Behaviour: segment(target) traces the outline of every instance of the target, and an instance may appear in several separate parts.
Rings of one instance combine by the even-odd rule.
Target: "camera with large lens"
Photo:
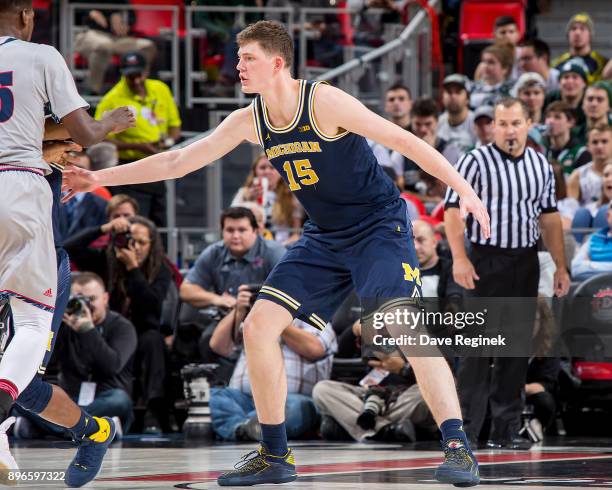
[[[122,233],[112,233],[111,238],[112,246],[116,248],[125,249],[129,248],[130,241],[132,240],[132,236],[130,232],[124,232]]]
[[[183,432],[187,438],[196,439],[212,439],[214,435],[212,429],[210,410],[209,403],[211,386],[221,385],[222,383],[217,374],[218,364],[208,363],[210,364],[188,364],[181,369],[181,377],[183,381],[184,394],[188,412],[188,416],[183,425]]]
[[[66,306],[65,310],[65,314],[70,315],[81,315],[85,308],[92,312],[92,306],[91,301],[88,297],[81,294],[77,294],[70,297]]]
[[[371,430],[375,428],[376,422],[376,417],[383,414],[386,408],[387,402],[390,396],[390,391],[383,387],[376,385],[370,387],[366,393],[362,412],[357,419],[357,423],[363,430]]]

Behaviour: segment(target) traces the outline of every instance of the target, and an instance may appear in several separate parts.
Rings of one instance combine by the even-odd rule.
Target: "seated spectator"
[[[412,97],[410,89],[406,86],[399,83],[393,85],[386,91],[385,96],[384,112],[386,117],[392,122],[407,131],[412,131],[411,124]],[[379,163],[384,166],[388,166],[393,169],[397,179],[398,185],[402,190],[405,186],[405,172],[410,172],[414,172],[413,163],[408,160],[401,154],[390,149],[373,142],[368,142],[373,144],[372,148]],[[387,152],[387,156],[381,156],[381,148]],[[408,180],[411,180],[412,173],[408,174]]]
[[[132,395],[132,362],[137,343],[136,331],[131,322],[118,313],[109,309],[109,297],[101,278],[93,273],[85,272],[76,274],[73,280],[71,291],[72,298],[66,310],[63,326],[59,330],[53,355],[53,362],[59,365],[59,384],[69,396],[92,415],[99,416],[118,417],[123,432],[128,432],[133,419],[131,393]],[[35,423],[37,428],[57,433],[58,429],[30,412],[27,417]]]
[[[103,88],[105,73],[112,60],[112,55],[124,55],[129,52],[138,51],[146,57],[149,67],[152,66],[156,53],[155,43],[151,39],[138,38],[130,36],[130,26],[125,20],[125,11],[115,11],[107,15],[96,9],[91,9],[84,21],[88,29],[75,37],[75,51],[83,55],[88,61],[88,81],[89,89],[95,94],[101,94]],[[96,1],[86,0],[82,3],[101,3]]]
[[[107,202],[104,198],[92,192],[77,193],[73,199],[69,200],[60,207],[59,220],[59,228],[61,236],[68,240],[83,229],[102,225],[105,221],[105,213]]]
[[[238,290],[241,285],[262,284],[275,265],[285,253],[285,248],[276,242],[264,240],[258,232],[259,227],[251,210],[241,207],[231,207],[222,212],[220,221],[223,239],[209,246],[200,254],[180,288],[180,298],[188,306],[184,308],[199,309],[213,306],[224,315],[230,309],[235,307]],[[210,349],[209,342],[217,322],[202,325],[194,317],[193,311],[186,310],[182,315],[179,336],[185,339],[196,335],[195,341],[186,341],[184,354],[187,358],[196,354],[187,350],[191,344],[199,349],[199,358],[205,362],[216,362],[217,357]],[[231,374],[231,366],[227,366],[226,375]]]
[[[414,243],[421,273],[422,289],[423,297],[430,298],[459,298],[464,296],[464,289],[454,281],[452,271],[452,259],[438,255],[437,249],[438,241],[436,237],[434,228],[430,223],[422,220],[413,221],[413,227]]]
[[[571,228],[575,229],[596,228],[605,226],[606,221],[608,204],[612,201],[612,163],[609,163],[604,167],[602,180],[603,181],[601,198],[597,201],[589,204],[574,211],[573,219],[571,223]],[[574,236],[579,243],[582,243],[585,233],[578,231],[574,231]]]
[[[474,131],[476,135],[477,142],[476,140],[475,148],[492,143],[494,140],[493,126],[494,118],[494,107],[486,105],[477,108],[474,112]]]
[[[144,57],[138,53],[129,53],[122,57],[121,64],[122,79],[102,98],[96,109],[95,119],[101,119],[105,113],[121,106],[130,106],[135,113],[136,126],[120,133],[113,134],[108,138],[118,149],[121,164],[131,162],[162,151],[172,146],[180,136],[181,121],[178,109],[170,89],[166,84],[158,80],[148,79],[149,73]],[[135,198],[139,203],[141,215],[154,221],[157,226],[164,226],[166,221],[166,182],[155,182],[143,184],[115,187],[115,193],[125,193]]]
[[[436,426],[418,387],[411,366],[396,352],[395,355],[379,355],[377,360],[369,360],[368,364],[373,370],[361,381],[368,384],[353,385],[349,383],[333,380],[321,381],[315,385],[312,396],[315,404],[321,415],[321,436],[327,440],[349,440],[362,441],[369,439],[391,441],[414,442],[417,438],[417,430],[426,438],[431,438],[436,430]],[[378,413],[366,413],[364,406],[366,399],[371,395],[377,395],[384,401],[379,406]],[[357,339],[361,334],[361,324],[357,320],[351,332]],[[382,381],[376,383],[382,375]]]
[[[570,176],[568,180],[568,197],[578,200],[581,206],[588,205],[600,199],[602,192],[602,182],[603,170],[606,165],[612,161],[612,127],[606,125],[593,128],[589,131],[587,148],[592,156],[592,162],[582,166],[574,171]]]
[[[591,83],[599,80],[603,69],[608,59],[592,49],[592,43],[594,32],[594,24],[590,16],[586,13],[577,13],[569,21],[566,28],[566,32],[569,46],[569,50],[557,58],[552,62],[552,66],[558,69],[566,62],[571,59],[580,58],[586,67],[587,83]]]
[[[582,109],[586,118],[585,123],[581,126],[576,128],[574,131],[575,136],[581,141],[586,141],[588,130],[599,125],[612,125],[612,117],[610,113],[612,88],[608,82],[600,81],[586,89],[582,104]]]
[[[599,273],[606,272],[612,272],[612,203],[608,204],[607,221],[607,226],[592,234],[589,238],[580,248],[578,252],[572,261],[571,268],[572,279],[576,281],[583,281]]]
[[[494,106],[496,101],[501,98],[508,95],[512,84],[510,77],[513,65],[513,56],[512,49],[504,45],[492,45],[484,49],[481,54],[482,77],[473,84],[470,95],[470,108],[475,109],[483,105],[489,105]]]
[[[265,211],[262,206],[255,202],[244,202],[241,207],[244,207],[252,211],[255,217],[256,221],[258,225],[258,233],[266,240],[274,240],[274,237],[271,231],[266,228],[266,220]]]
[[[437,136],[438,120],[438,108],[436,103],[433,99],[427,98],[421,98],[414,102],[411,113],[413,133],[444,155],[451,164],[456,163],[460,155],[460,149],[454,144]],[[407,186],[410,183],[406,182]]]
[[[572,60],[566,62],[559,67],[560,74],[559,81],[559,90],[546,93],[545,107],[556,101],[563,101],[575,111],[576,127],[585,123],[585,116],[582,107],[582,102],[587,84],[587,73],[584,64],[579,60]]]
[[[330,325],[321,332],[316,328],[296,318],[282,333],[280,339],[287,378],[287,398],[285,407],[287,432],[288,438],[297,438],[316,429],[319,415],[311,397],[313,388],[319,381],[329,379],[331,372],[333,356],[337,349],[336,335]],[[228,357],[238,352],[239,357],[227,388],[211,388],[210,405],[213,430],[217,436],[224,440],[261,440],[261,430],[256,413],[248,376],[246,360],[241,339],[241,326],[254,301],[256,292],[251,292],[247,286],[240,286],[234,310],[226,315],[219,323],[210,340],[210,347],[218,356]]]
[[[538,73],[532,72],[522,74],[514,85],[511,91],[511,96],[519,99],[523,101],[527,107],[529,112],[529,118],[534,125],[540,125],[543,121],[543,110],[545,98],[545,83],[542,77]]]
[[[559,89],[559,70],[550,67],[550,49],[547,43],[538,39],[530,39],[519,42],[517,56],[518,65],[520,73],[534,72],[539,74],[545,82],[545,92],[550,92]]]
[[[84,233],[66,241],[64,246],[71,258],[80,270],[92,270],[102,277],[108,286],[111,308],[128,318],[134,325],[138,334],[138,346],[135,362],[135,373],[139,383],[139,393],[154,418],[164,432],[170,431],[164,388],[165,370],[165,347],[163,335],[160,329],[162,305],[173,280],[171,268],[166,264],[160,235],[154,224],[149,220],[140,216],[136,216],[128,219],[126,224],[124,218],[116,218],[107,225],[114,230],[110,242],[105,249],[96,249],[87,246],[92,238]]]
[[[569,230],[573,227],[572,222],[576,213],[580,206],[577,200],[567,196],[567,190],[566,177],[564,176],[563,169],[560,165],[554,164],[551,160],[555,179],[555,194],[557,202],[557,207],[561,216],[562,224],[564,230]]]
[[[111,233],[124,233],[128,231],[130,226],[128,219],[138,214],[138,204],[136,200],[124,194],[118,194],[113,196],[106,206],[106,222],[100,225],[96,224],[95,225],[82,228],[70,238],[70,242],[77,245],[86,244],[93,248],[104,248],[110,243]]]
[[[494,45],[504,46],[510,49],[513,61],[513,66],[510,75],[510,79],[517,79],[520,74],[519,69],[517,52],[516,48],[521,38],[521,34],[517,22],[514,17],[507,15],[496,18],[494,25]],[[474,80],[479,80],[483,77],[484,63],[481,61],[476,70],[474,76]]]
[[[413,103],[411,91],[408,87],[398,83],[388,88],[385,94],[385,99],[384,112],[386,117],[395,124],[408,131],[411,131],[411,115],[412,103]]]
[[[101,142],[94,145],[87,149],[87,155],[89,156],[91,165],[89,170],[96,171],[112,167],[117,165],[119,160],[119,155],[116,147],[114,144],[107,142]]]
[[[473,127],[473,113],[469,108],[469,79],[463,75],[457,74],[452,74],[445,78],[443,84],[443,105],[445,110],[439,117],[437,131],[437,137],[457,146],[462,152],[474,147],[476,140]]]
[[[266,215],[266,226],[273,233],[276,240],[286,245],[295,242],[300,236],[300,232],[293,229],[301,229],[304,218],[304,213],[303,209],[281,176],[263,153],[254,160],[244,185],[240,188],[232,201],[232,207],[237,207],[246,202],[256,202],[264,208]]]
[[[546,133],[543,137],[544,151],[548,161],[555,166],[560,166],[563,171],[562,175],[566,178],[576,169],[586,164],[592,160],[591,155],[583,144],[579,142],[577,138],[572,135],[571,131],[575,123],[575,118],[573,109],[567,104],[561,101],[556,101],[547,106],[545,113],[545,123]]]
[[[139,206],[137,201],[131,197],[125,194],[115,194],[109,202],[107,206],[106,212],[109,222],[117,218],[122,217],[128,219],[139,214]]]

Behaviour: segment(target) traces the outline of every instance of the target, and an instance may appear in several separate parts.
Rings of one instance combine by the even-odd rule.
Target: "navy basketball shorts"
[[[353,226],[339,231],[322,230],[310,222],[306,224],[303,235],[274,268],[261,288],[258,298],[272,301],[287,309],[294,318],[298,318],[322,330],[331,319],[336,310],[354,288],[360,298],[387,300],[401,298],[421,297],[421,282],[411,225],[404,200],[399,198]]]

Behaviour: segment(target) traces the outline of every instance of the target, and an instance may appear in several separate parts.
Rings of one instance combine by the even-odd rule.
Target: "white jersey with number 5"
[[[78,93],[72,76],[65,61],[59,52],[51,46],[27,42],[8,37],[0,37],[0,165],[12,165],[40,169],[47,173],[51,170],[42,157],[42,143],[43,139],[46,107],[59,119],[82,107],[88,107],[87,103]]]

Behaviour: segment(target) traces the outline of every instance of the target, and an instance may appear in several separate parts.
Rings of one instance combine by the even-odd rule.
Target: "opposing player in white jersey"
[[[4,433],[12,422],[7,418],[13,402],[31,381],[40,365],[48,345],[57,289],[57,267],[51,220],[52,196],[49,185],[43,177],[52,171],[42,157],[42,143],[45,132],[45,110],[50,110],[66,129],[55,132],[58,139],[69,136],[80,145],[88,146],[102,140],[109,132],[117,132],[134,125],[133,115],[125,106],[110,113],[101,121],[95,121],[87,113],[88,104],[79,96],[69,69],[59,52],[50,46],[29,43],[35,22],[31,0],[0,0],[0,200],[0,298],[9,299],[14,321],[14,333],[0,360],[0,438],[0,446],[7,444]],[[2,475],[4,463],[0,460],[0,480]],[[0,348],[7,344],[5,338],[0,340]]]

